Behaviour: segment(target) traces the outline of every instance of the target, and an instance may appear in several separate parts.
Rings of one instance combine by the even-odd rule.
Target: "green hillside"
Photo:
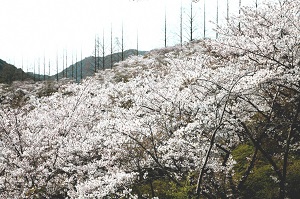
[[[91,57],[87,57],[82,60],[75,63],[71,65],[66,69],[58,73],[58,79],[65,78],[74,79],[75,81],[79,81],[89,76],[93,76],[95,73],[95,57],[93,56],[89,56]],[[96,61],[97,65],[96,70],[110,69],[112,66],[118,62],[122,61],[122,52],[117,52],[119,53],[113,53],[112,55],[108,55],[103,58],[104,57],[98,57]],[[129,57],[135,55],[137,55],[137,51],[133,49],[131,49],[123,52],[123,61],[124,60]],[[139,56],[140,55],[144,55],[147,51],[138,51]],[[57,79],[57,74],[51,76],[52,81],[53,80]]]
[[[27,74],[23,71],[8,63],[0,59],[0,83],[4,83],[9,84],[13,82],[14,81],[19,81],[23,80],[32,79],[32,77],[28,74]]]

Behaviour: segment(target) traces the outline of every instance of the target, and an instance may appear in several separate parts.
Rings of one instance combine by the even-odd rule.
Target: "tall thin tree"
[[[121,37],[121,60],[124,61],[124,25],[122,20],[122,24]]]
[[[76,52],[76,56],[75,69],[75,82],[79,81],[78,80],[78,73],[77,60],[77,50]]]
[[[95,34],[95,50],[94,48],[95,52],[94,63],[94,71],[96,74],[97,70],[97,37]]]
[[[40,81],[40,75],[41,77],[40,68],[40,58],[38,58],[38,81]]]
[[[205,0],[203,0],[203,4],[204,2],[203,7],[204,5],[203,10],[203,37],[206,38],[206,5]]]
[[[56,73],[57,82],[59,79],[59,77],[58,70],[59,72],[58,67],[58,53],[56,56],[56,71],[57,75]]]
[[[97,36],[97,54],[96,58],[97,62],[97,72],[100,68],[100,60],[99,62],[100,54],[100,43],[99,36]]]
[[[43,81],[47,80],[46,79],[46,67],[45,54],[44,57],[44,74]]]
[[[65,70],[66,74],[66,78],[68,78],[68,71],[67,58],[67,51],[66,49],[66,54],[65,59],[66,57],[65,66],[66,72]]]
[[[102,68],[104,71],[105,67],[105,35],[104,28],[103,28],[102,43]]]
[[[81,50],[81,56],[80,69],[80,79],[82,82],[83,76],[83,66],[82,53],[82,47]]]
[[[111,70],[113,67],[113,37],[112,26],[112,22],[111,25],[111,45],[110,47],[111,51],[110,58],[111,66]]]
[[[71,76],[73,80],[74,78],[74,65],[73,52],[72,53],[72,61],[71,72]]]
[[[23,66],[23,55],[22,58],[22,64],[21,68],[22,66],[21,77],[22,82],[24,80],[24,76],[22,75],[24,75]]]
[[[193,1],[191,1],[190,10],[190,20],[189,18],[190,22],[189,20],[190,24],[190,41],[194,40],[193,39]]]
[[[48,81],[50,78],[50,68],[51,70],[50,62],[50,58],[49,61],[49,66],[48,77]]]
[[[217,27],[215,28],[218,28],[219,22],[219,0],[217,0],[216,11],[216,25]],[[216,40],[218,37],[218,31],[216,31]]]
[[[181,0],[180,13],[180,44],[182,48],[183,40],[183,11],[182,0]]]
[[[229,0],[227,0],[227,23],[229,20]]]
[[[35,59],[34,61],[34,70],[33,75],[34,81],[36,81],[36,77],[35,72],[36,74],[35,69]]]
[[[166,48],[167,44],[167,12],[166,3],[165,5],[164,20],[164,45]]]
[[[241,13],[241,0],[239,0],[239,17]],[[241,26],[240,21],[238,25],[239,31],[241,31]]]
[[[138,57],[139,53],[139,32],[137,28],[137,37],[136,50],[136,54]]]
[[[64,58],[64,51],[63,49],[62,61],[63,69],[62,74],[63,72],[62,76],[64,79],[65,75],[65,71]]]

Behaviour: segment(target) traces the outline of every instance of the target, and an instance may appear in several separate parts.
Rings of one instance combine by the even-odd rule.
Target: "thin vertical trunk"
[[[104,33],[104,29],[103,27],[103,31],[102,46],[102,67],[104,71],[105,67],[105,44],[104,41],[105,43],[105,38],[103,37],[105,37]]]
[[[216,10],[217,8],[216,19],[216,25],[217,27],[215,28],[218,28],[219,18],[219,1],[217,0],[217,6]],[[216,40],[218,37],[218,31],[216,31]]]
[[[122,33],[121,38],[122,36],[121,41],[121,58],[123,62],[124,60],[124,30],[123,21],[122,23]]]
[[[77,50],[76,52],[76,56],[75,69],[75,82],[77,82],[78,78],[77,80],[78,75],[77,66]]]
[[[241,0],[239,0],[239,17],[241,14]],[[241,31],[241,26],[240,21],[238,25],[239,31]]]
[[[167,15],[166,11],[167,13],[166,9],[166,5],[165,4],[165,9],[164,24],[164,45],[166,48],[167,44]]]
[[[22,59],[22,65],[21,78],[22,82],[24,80],[23,77],[24,79],[23,75],[24,71],[23,70],[23,56]]]
[[[46,78],[46,67],[45,54],[44,57],[44,77],[43,79],[45,82]]]
[[[82,61],[83,63],[82,56],[82,48],[81,50],[81,62],[80,66],[81,64],[80,68],[81,66],[80,73],[80,78],[81,82],[83,78],[83,67],[82,69],[83,65]]]
[[[65,75],[65,70],[64,66],[65,68],[64,61],[64,50],[63,53],[63,57],[62,55],[63,58],[62,63],[63,67],[63,71],[61,72],[63,72],[62,76],[64,79]]]
[[[139,54],[139,33],[137,28],[137,42],[136,46],[137,50],[137,57]]]
[[[97,38],[95,35],[95,52],[94,65],[94,71],[96,74],[97,66]]]
[[[183,40],[183,13],[182,0],[181,0],[180,15],[180,44],[182,48]]]
[[[65,66],[66,70],[66,78],[68,78],[68,71],[67,58],[67,49],[66,52],[66,62],[65,60],[66,68]]]
[[[99,35],[97,38],[97,59],[96,57],[97,63],[97,70],[101,69],[100,68],[100,64],[99,60],[100,54],[100,46]]]
[[[203,0],[204,4],[204,8],[203,19],[203,29],[204,33],[203,31],[203,37],[206,38],[206,7],[205,0]]]
[[[112,28],[112,23],[111,25],[111,47],[110,45],[111,49],[110,59],[111,61],[111,70],[113,67],[113,54],[112,56],[113,52],[113,41]]]
[[[34,81],[36,81],[35,74],[35,59],[34,62],[34,70],[33,75]]]
[[[191,0],[190,13],[190,41],[194,40],[193,39],[193,3]]]
[[[57,78],[57,82],[59,80],[58,67],[58,55],[56,55],[56,69],[57,75],[56,73]]]
[[[298,98],[298,102],[296,112],[293,119],[291,124],[290,127],[286,141],[286,145],[284,151],[283,163],[282,174],[282,179],[279,184],[280,184],[280,190],[279,197],[280,199],[284,199],[286,194],[286,179],[288,163],[288,159],[289,155],[290,147],[292,140],[294,137],[295,132],[297,128],[298,123],[298,119],[300,112],[300,98]]]
[[[40,75],[41,77],[40,73],[41,75],[40,70],[40,57],[38,60],[38,81],[40,81]]]
[[[74,78],[74,65],[73,52],[72,54],[72,61],[71,72],[71,76],[73,80]]]
[[[227,21],[229,21],[229,0],[227,0]]]
[[[151,194],[152,198],[155,198],[155,193],[152,180],[150,180],[149,185],[150,183]]]
[[[51,70],[50,63],[50,58],[49,61],[49,66],[48,77],[48,81],[50,78],[50,68]]]

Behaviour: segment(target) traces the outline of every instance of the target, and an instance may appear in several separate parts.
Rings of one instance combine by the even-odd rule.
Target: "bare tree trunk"
[[[35,74],[35,59],[34,62],[34,70],[33,75],[34,81],[36,81]]]
[[[239,0],[239,17],[241,13],[241,0]],[[239,31],[241,31],[241,25],[239,21],[238,28],[239,26]]]
[[[194,40],[193,39],[193,3],[191,0],[190,13],[190,41]]]
[[[68,71],[67,58],[67,49],[66,52],[66,68],[65,66],[66,70],[66,78],[68,78]]]
[[[23,56],[22,59],[22,64],[21,68],[22,66],[21,78],[22,82],[24,80],[23,73],[24,73],[23,68]]]
[[[110,45],[111,49],[110,59],[111,57],[110,61],[111,59],[111,70],[113,67],[113,54],[112,56],[113,52],[113,40],[112,27],[112,23],[111,26],[111,47]]]
[[[165,9],[164,24],[164,45],[166,48],[167,44],[167,15],[166,10],[166,6],[165,4]]]
[[[45,82],[46,78],[46,67],[45,54],[44,57],[44,77],[43,79]]]
[[[83,63],[82,56],[82,48],[81,50],[81,62],[80,75],[80,79],[82,82],[83,76],[83,69],[82,66],[83,68],[83,64],[82,61]]]
[[[64,79],[65,75],[65,71],[64,58],[64,50],[63,52],[63,56],[62,56],[63,58],[62,63],[63,67],[62,74],[63,72],[62,76]]]
[[[206,36],[206,7],[205,0],[203,0],[204,6],[203,10],[204,8],[203,18],[203,32],[204,30],[203,34],[203,37],[205,40]]]
[[[57,78],[57,82],[59,80],[58,69],[58,55],[56,55],[56,69],[57,75],[56,73]]]
[[[48,75],[48,81],[50,77],[50,75],[51,72],[50,71],[51,67],[50,62],[50,58],[49,60],[49,69],[48,73],[49,77]]]
[[[229,21],[229,0],[227,0],[227,21]]]
[[[218,28],[219,18],[219,1],[217,0],[217,6],[216,10],[217,8],[216,17],[216,25],[217,27],[215,28]],[[216,40],[218,37],[218,31],[216,31]]]
[[[97,38],[97,59],[96,57],[97,63],[97,72],[100,68],[100,60],[99,62],[100,54],[100,46],[99,35]]]
[[[121,41],[121,58],[123,62],[124,60],[124,30],[123,21],[122,23],[122,33],[121,38],[122,36]]]
[[[95,54],[94,61],[94,71],[96,74],[97,68],[97,37],[95,34],[95,47],[94,52],[95,50],[94,56]]]
[[[280,199],[284,199],[285,198],[286,186],[286,178],[288,163],[288,159],[290,147],[291,142],[294,137],[295,131],[297,128],[298,121],[298,117],[300,113],[300,97],[298,97],[298,102],[296,112],[293,119],[291,124],[290,127],[286,141],[286,144],[284,152],[284,156],[282,172],[282,179],[280,182],[280,190],[279,197]]]
[[[103,30],[102,45],[102,68],[104,71],[105,67],[105,41],[104,28]]]
[[[71,72],[71,76],[73,80],[74,78],[74,65],[73,52],[72,53],[72,61]]]
[[[182,0],[181,0],[180,15],[180,44],[182,48],[183,42],[183,11]]]
[[[41,75],[40,70],[40,58],[38,58],[38,81],[40,81],[40,73]]]
[[[139,33],[137,28],[137,42],[136,46],[137,50],[137,57],[139,54]]]
[[[77,63],[77,50],[76,52],[76,56],[75,69],[75,82],[79,81],[78,80],[77,77],[78,79],[78,73],[77,68],[78,70]]]

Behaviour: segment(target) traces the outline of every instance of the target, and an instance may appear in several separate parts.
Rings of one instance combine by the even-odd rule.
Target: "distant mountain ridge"
[[[19,81],[33,79],[33,77],[29,74],[25,73],[22,69],[19,69],[14,66],[10,64],[9,64],[3,60],[0,59],[0,83],[10,84],[11,83],[14,81]]]
[[[54,75],[50,77],[53,80],[59,78],[57,79],[66,78],[73,79],[78,82],[85,78],[89,76],[93,76],[95,73],[95,56],[85,57],[84,59],[74,63],[67,68],[57,74]],[[104,58],[102,57],[97,57],[96,62],[99,67],[96,67],[96,71],[106,69],[113,67],[113,65],[120,61],[122,61],[122,52],[117,52],[119,53],[114,53],[110,55],[105,56]],[[123,60],[131,56],[138,55],[143,55],[149,51],[138,51],[134,49],[130,49],[123,52]],[[103,60],[104,62],[104,68],[103,65]],[[81,71],[81,67],[82,65],[82,69]]]
[[[31,72],[26,73],[21,69],[17,68],[14,66],[0,59],[0,83],[10,84],[14,81],[32,80],[37,81],[49,80],[53,80],[65,78],[72,79],[77,82],[79,82],[83,79],[89,76],[93,76],[95,73],[95,56],[91,56],[83,59],[71,65],[67,68],[57,74],[51,76],[40,74],[35,74]],[[122,52],[114,53],[112,55],[108,55],[104,57],[97,57],[96,62],[99,67],[96,68],[96,71],[103,69],[107,69],[112,67],[113,65],[122,60]],[[123,60],[131,56],[136,55],[143,55],[148,51],[139,51],[132,49],[123,52]],[[104,60],[104,65],[103,63]]]

